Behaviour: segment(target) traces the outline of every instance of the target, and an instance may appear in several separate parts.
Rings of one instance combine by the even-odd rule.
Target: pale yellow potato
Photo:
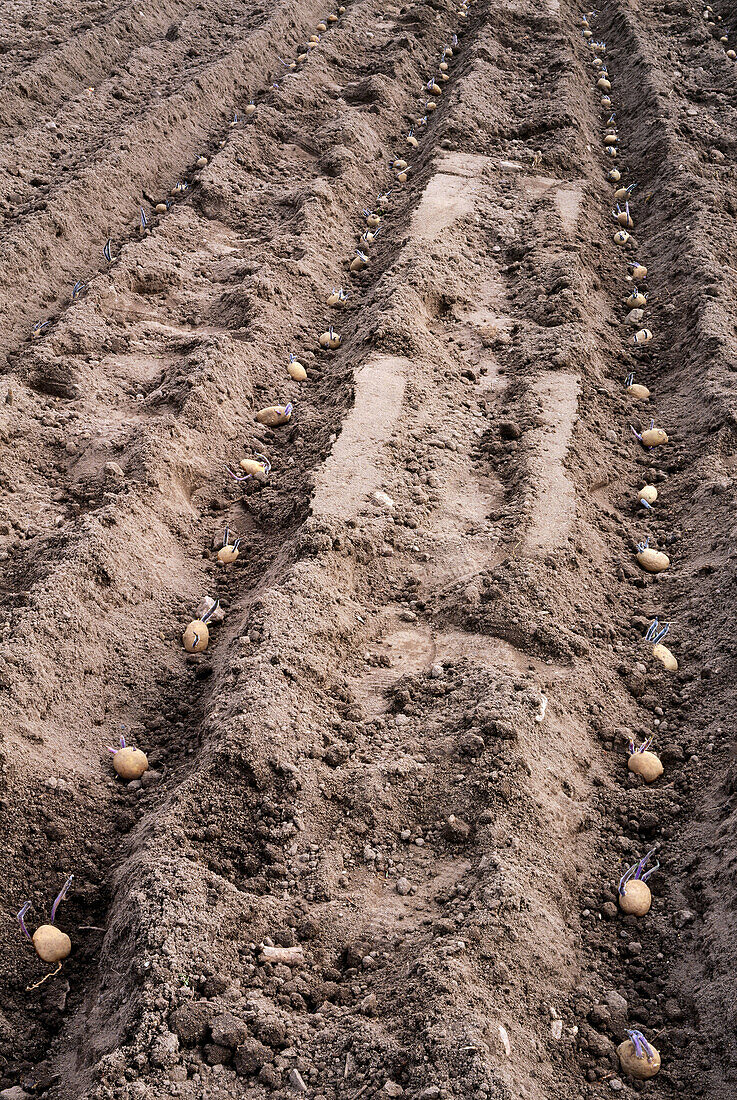
[[[646,883],[638,879],[632,879],[625,884],[623,894],[618,894],[620,908],[627,914],[639,917],[646,915],[651,906],[652,900],[651,891]]]
[[[127,746],[116,751],[112,758],[113,767],[117,774],[126,781],[139,779],[148,768],[148,762],[146,754],[142,750]]]
[[[68,935],[62,932],[53,925],[47,924],[39,927],[33,935],[32,942],[38,956],[47,963],[57,963],[68,957],[71,951],[71,941]]]

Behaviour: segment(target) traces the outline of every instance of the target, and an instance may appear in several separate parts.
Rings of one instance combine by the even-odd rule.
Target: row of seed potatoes
[[[728,33],[723,25],[722,16],[714,12],[711,6],[707,5],[703,13],[703,17],[706,22],[725,50],[726,57],[731,61],[737,61],[737,53],[729,44],[729,38]]]
[[[74,876],[70,874],[52,905],[49,923],[40,925],[31,936],[25,920],[32,903],[27,901],[16,915],[20,927],[42,961],[56,966],[28,990],[34,989],[58,973],[72,949],[71,938],[55,925],[56,911],[73,885]],[[196,160],[188,177],[173,184],[169,196],[150,200],[151,211],[140,206],[138,221],[131,238],[147,236],[154,231],[157,221],[154,215],[163,216],[171,209],[174,200],[186,199],[197,180],[197,172],[209,164],[207,155],[200,155]],[[209,642],[208,621],[219,622],[224,616],[216,601],[206,596],[198,608],[198,617],[187,626],[182,639],[185,650],[192,653],[204,652]],[[137,780],[149,769],[146,753],[121,737],[119,745],[109,749],[116,774],[125,782]],[[250,477],[266,478],[271,466],[263,455],[240,462],[246,476],[237,480],[246,480]],[[291,415],[292,405],[263,410],[257,414],[257,420],[271,426],[288,422]],[[225,566],[235,561],[239,554],[239,539],[231,541],[227,530],[218,556],[220,564]],[[320,42],[320,34],[313,34],[296,59],[282,64],[290,71],[298,70],[309,58],[310,52]],[[241,117],[236,108],[228,130],[253,120],[257,110],[253,97],[246,106]],[[49,318],[37,321],[29,334],[33,341],[40,341],[53,330],[54,321]],[[101,252],[108,269],[114,266],[121,250],[110,237]],[[325,33],[330,25],[338,22],[346,7],[342,5],[334,12],[317,25],[317,32]],[[71,290],[70,305],[84,294],[89,283],[79,279]],[[218,150],[226,145],[227,136],[217,140]],[[290,363],[290,375],[299,379],[294,367]],[[279,87],[274,81],[270,87]]]
[[[626,250],[635,247],[631,232],[636,221],[630,207],[637,184],[625,180],[619,166],[619,138],[612,89],[613,78],[606,61],[606,43],[596,40],[592,24],[596,13],[588,12],[582,16],[584,39],[592,53],[591,63],[595,77],[595,86],[605,120],[603,138],[604,156],[611,165],[606,174],[614,189],[613,217],[617,225],[613,238],[616,244]],[[652,898],[648,880],[659,867],[653,849],[625,871],[618,885],[618,904],[624,913],[641,919],[650,911]],[[646,290],[647,268],[639,259],[628,262],[628,280],[631,289],[624,302],[628,310],[626,320],[634,330],[631,340],[635,348],[650,343],[654,335],[645,323],[648,298]],[[617,1048],[622,1070],[634,1078],[642,1080],[656,1076],[662,1061],[658,1051],[640,1030],[628,1030],[626,1039]],[[628,768],[647,783],[655,782],[663,774],[663,765],[651,746],[651,737],[640,745],[630,741]],[[652,654],[669,672],[678,670],[678,660],[663,643],[670,624],[660,624],[657,617],[649,626],[644,639],[652,645]],[[667,554],[650,545],[650,540],[646,538],[636,546],[636,559],[641,568],[648,573],[660,573],[670,568],[670,560]],[[648,451],[668,444],[668,434],[652,420],[642,432],[631,429],[639,444]],[[650,390],[631,373],[624,380],[627,394],[636,402],[650,400]],[[646,514],[654,509],[658,495],[655,485],[647,484],[637,490],[636,499]]]
[[[41,960],[54,966],[31,990],[58,973],[72,949],[71,938],[54,924],[58,908],[72,887],[74,876],[70,875],[52,905],[49,922],[39,926],[31,936],[25,920],[32,902],[26,902],[17,915],[18,924]],[[423,100],[415,125],[406,137],[407,148],[414,150],[419,147],[419,136],[426,132],[428,117],[436,108],[445,83],[450,80],[450,68],[470,7],[477,0],[460,0],[455,15],[458,21],[438,62],[437,72],[432,74],[423,89]],[[348,269],[353,274],[369,266],[371,248],[383,227],[383,219],[390,212],[393,192],[408,181],[411,169],[407,161],[398,155],[391,163],[394,183],[377,197],[374,209],[364,209],[365,227]],[[210,643],[210,626],[223,620],[224,614],[217,601],[205,596],[197,607],[196,616],[187,626],[182,636],[183,649],[188,653],[203,653]],[[153,214],[141,207],[134,235],[145,236],[155,230],[157,216],[165,216],[174,199],[184,199],[197,179],[197,171],[208,165],[208,158],[202,154],[196,161],[188,179],[176,181],[168,197],[151,202]],[[121,739],[118,746],[109,749],[116,774],[125,782],[139,779],[149,769],[145,751]],[[264,454],[241,459],[238,471],[227,470],[229,476],[239,482],[268,480],[271,464]],[[342,5],[318,24],[304,50],[295,59],[282,63],[287,70],[295,72],[308,61],[310,54],[331,24],[336,24],[346,8]],[[255,413],[256,422],[275,428],[288,424],[295,412],[292,402],[268,406]],[[224,569],[233,564],[239,556],[240,540],[226,529],[217,557]],[[323,352],[337,351],[343,339],[332,324],[318,336],[318,345]],[[337,311],[353,292],[350,288],[334,287],[326,295],[326,306]],[[286,365],[287,374],[296,382],[308,382],[308,373],[295,354],[291,354]],[[252,98],[240,117],[236,109],[230,127],[257,123],[257,106]],[[53,327],[53,319],[38,321],[31,333],[31,340],[41,340]],[[113,265],[119,255],[112,240],[108,240],[102,251],[107,265]],[[72,290],[71,302],[84,293],[88,283],[80,279]],[[221,149],[228,138],[217,141]]]

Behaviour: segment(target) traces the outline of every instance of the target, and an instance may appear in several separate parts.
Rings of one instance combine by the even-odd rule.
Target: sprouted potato
[[[620,907],[626,914],[641,917],[647,914],[651,906],[652,897],[647,881],[651,874],[658,870],[660,865],[656,862],[651,869],[645,870],[647,863],[654,854],[655,848],[637,863],[633,864],[621,878],[618,888],[618,899]]]
[[[636,559],[638,563],[646,572],[654,574],[662,572],[668,569],[670,565],[670,559],[665,553],[652,549],[649,545],[649,539],[642,542],[638,543],[637,548]]]
[[[638,491],[637,496],[639,502],[649,507],[654,503],[658,496],[657,490],[654,485],[646,485]]]
[[[182,637],[183,646],[187,652],[196,653],[205,652],[209,643],[209,632],[207,623],[219,606],[219,600],[199,619],[191,621],[186,628]]]
[[[299,362],[294,354],[290,354],[287,368],[290,376],[294,381],[303,381],[307,380],[307,372],[303,365]]]
[[[327,331],[322,333],[319,338],[319,346],[325,349],[335,350],[341,345],[341,337],[331,326]]]
[[[331,307],[341,307],[347,298],[347,294],[342,287],[338,288],[333,287],[331,293],[327,299],[327,305]]]
[[[255,414],[256,421],[269,427],[278,427],[288,423],[291,418],[293,411],[293,403],[288,403],[283,406],[280,405],[267,407]]]
[[[71,952],[71,940],[69,936],[58,929],[54,923],[58,907],[66,896],[73,882],[73,875],[70,875],[53,903],[49,923],[39,926],[33,936],[29,934],[25,922],[25,918],[32,903],[27,901],[17,915],[17,919],[25,936],[32,944],[39,958],[45,962],[58,964],[57,970],[51,973],[57,973],[63,961]]]
[[[634,382],[634,373],[629,373],[625,379],[625,383],[626,391],[629,395],[634,397],[639,400],[647,400],[650,396],[650,390],[646,386]]]
[[[223,545],[218,551],[217,556],[219,564],[225,566],[232,564],[238,559],[240,551],[239,550],[241,539],[237,537],[232,543],[230,540],[230,528],[226,527],[223,538]]]
[[[648,428],[641,433],[637,432],[631,425],[631,429],[636,438],[642,443],[645,448],[650,449],[668,443],[669,438],[665,430],[655,427],[655,421],[651,420]]]
[[[647,1079],[657,1075],[661,1065],[661,1058],[659,1053],[645,1038],[641,1032],[634,1030],[627,1030],[629,1038],[621,1043],[617,1048],[617,1052],[622,1070],[637,1079]]]
[[[109,752],[113,754],[113,767],[119,777],[127,781],[139,779],[148,769],[148,760],[146,754],[140,749],[127,745],[125,737],[120,736],[120,748],[109,748]]]
[[[654,752],[649,751],[653,738],[649,738],[638,747],[632,739],[629,745],[628,769],[648,783],[652,782],[663,774],[663,766],[660,760]]]

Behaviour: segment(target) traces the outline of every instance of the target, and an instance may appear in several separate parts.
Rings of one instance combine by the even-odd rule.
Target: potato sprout
[[[652,653],[655,658],[660,661],[667,671],[673,672],[678,670],[678,662],[676,658],[673,654],[666,646],[662,645],[662,640],[668,635],[670,624],[666,623],[661,628],[656,617],[649,627],[645,635],[645,640],[654,643]]]

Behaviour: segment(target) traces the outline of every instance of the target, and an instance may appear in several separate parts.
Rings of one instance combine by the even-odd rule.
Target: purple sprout
[[[645,868],[646,864],[655,853],[656,849],[652,849],[638,862],[629,867],[620,880],[618,890],[619,896],[624,896],[627,883],[631,881],[639,881],[646,882],[650,875],[659,869],[660,865],[657,861],[653,867],[646,871]]]
[[[640,746],[637,746],[635,741],[631,738],[629,742],[629,749],[630,755],[633,755],[643,753],[649,750],[653,742],[653,738],[651,737],[645,740]]]
[[[637,543],[637,549],[639,553],[642,553],[649,548],[649,538]]]
[[[201,622],[206,623],[219,608],[219,599],[214,602],[212,607],[206,612],[202,616],[200,620]]]
[[[50,921],[49,923],[53,925],[57,909],[59,905],[65,898],[73,882],[74,875],[70,875],[67,879],[54,902],[51,910]]]
[[[125,737],[121,735],[120,740],[120,744],[119,748],[108,747],[108,751],[113,755],[117,754],[118,751],[127,747]]]
[[[654,644],[658,644],[669,632],[670,623],[666,623],[660,628],[657,616],[650,625],[645,635],[645,640]]]
[[[140,217],[140,226],[141,230],[145,229],[148,225],[147,217],[143,207],[139,207]]]
[[[26,901],[17,915],[17,919],[23,932],[28,940],[32,942],[32,938],[28,931],[24,919],[32,904],[30,900]]]
[[[53,926],[58,907],[65,898],[73,882],[74,876],[70,875],[62,887],[52,906],[49,923]],[[24,903],[20,911],[17,913],[16,918],[24,934],[29,941],[34,942],[30,934],[25,923],[25,918],[33,903],[29,900]]]
[[[652,1063],[655,1057],[656,1052],[652,1046],[647,1041],[642,1033],[636,1030],[627,1030],[626,1033],[629,1037],[634,1049],[637,1058],[646,1058],[647,1061]]]
[[[230,534],[230,529],[226,526],[223,538],[223,548],[231,545],[234,550],[237,550],[242,540],[241,538],[237,538],[232,544],[229,542]]]

